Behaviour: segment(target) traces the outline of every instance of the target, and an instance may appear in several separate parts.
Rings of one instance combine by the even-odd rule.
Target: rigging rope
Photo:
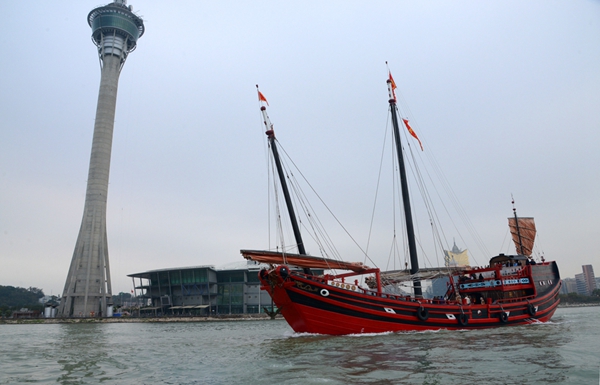
[[[424,154],[441,184],[442,188],[445,192],[457,213],[457,214],[464,224],[467,230],[471,235],[479,249],[486,255],[490,255],[480,236],[473,225],[443,172],[432,151],[424,151]],[[437,187],[437,183],[431,183],[450,221],[464,243],[467,244],[454,220],[443,200]],[[398,104],[408,113],[405,115],[410,117],[412,122],[418,121],[413,118],[412,114],[401,92],[397,89],[397,97],[402,102]],[[429,179],[431,182],[434,180],[426,167],[425,170]],[[422,143],[426,144],[425,135],[419,133]],[[439,240],[443,238],[448,246],[443,230]],[[439,228],[439,217],[436,213],[434,218],[437,218],[437,223]],[[407,141],[410,148],[410,140]],[[476,260],[475,256],[472,255],[473,259]],[[413,127],[418,125],[413,124]]]
[[[281,162],[284,169],[286,178],[288,182],[288,186],[293,193],[293,197],[296,207],[300,208],[306,219],[306,223],[298,218],[303,228],[312,231],[306,231],[309,235],[316,243],[322,256],[333,259],[343,260],[318,216],[315,215],[315,211],[309,200],[298,182],[294,173],[289,171],[291,165],[297,171],[304,181],[339,225],[366,257],[372,265],[375,265],[374,261],[369,258],[365,251],[364,251],[323,200],[293,161],[279,141],[277,141],[280,152],[286,156],[281,158]],[[301,214],[298,211],[297,215]],[[331,258],[329,254],[334,257]]]

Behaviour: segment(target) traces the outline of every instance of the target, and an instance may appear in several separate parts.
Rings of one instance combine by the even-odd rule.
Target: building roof
[[[258,270],[264,268],[268,268],[269,266],[268,264],[260,263],[255,261],[247,260],[243,260],[239,261],[232,262],[218,266],[216,270],[220,271],[235,270]]]
[[[164,272],[168,272],[181,270],[202,269],[210,269],[218,271],[245,270],[258,270],[264,268],[268,268],[267,264],[260,263],[253,261],[242,260],[238,261],[232,262],[215,267],[214,265],[207,265],[195,266],[179,267],[167,268],[151,270],[143,272],[130,274],[126,275],[129,277],[141,277],[146,276],[152,273]]]
[[[215,270],[215,266],[213,265],[202,265],[200,266],[193,266],[181,267],[165,268],[146,271],[144,272],[128,274],[127,276],[130,277],[136,277],[149,274],[152,273],[165,272],[179,270],[204,269],[203,268]]]

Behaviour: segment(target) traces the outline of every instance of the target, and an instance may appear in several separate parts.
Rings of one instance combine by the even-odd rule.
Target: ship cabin
[[[447,295],[449,299],[458,301],[466,305],[478,305],[511,302],[535,297],[535,288],[531,274],[530,264],[535,264],[525,255],[508,255],[500,254],[490,259],[490,265],[482,269],[477,267],[471,268],[451,277],[451,284]]]
[[[499,265],[504,266],[524,266],[530,264],[529,257],[522,255],[510,255],[500,254],[490,259],[490,267],[494,267]],[[532,263],[535,264],[535,262]]]

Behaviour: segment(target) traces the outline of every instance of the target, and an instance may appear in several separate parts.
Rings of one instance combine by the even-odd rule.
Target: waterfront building
[[[132,7],[126,5],[126,0],[114,0],[113,3],[93,9],[88,15],[87,19],[92,31],[92,41],[97,47],[101,70],[101,76],[91,152],[83,217],[58,311],[58,317],[79,317],[112,316],[112,296],[106,227],[106,210],[110,163],[117,94],[119,75],[128,56],[136,47],[138,39],[143,35],[145,30],[143,20],[132,12]]]
[[[426,298],[440,297],[444,297],[448,290],[450,282],[448,277],[438,277],[440,278],[435,278],[431,280],[431,286],[430,293],[426,293],[428,294]]]
[[[272,300],[266,291],[260,290],[260,284],[258,276],[259,271],[269,266],[251,261],[244,260],[218,267],[210,266],[203,266],[159,269],[139,273],[129,274],[133,281],[134,295],[142,301],[141,312],[150,315],[188,315],[211,316],[241,314],[261,314],[265,309],[272,311]],[[313,273],[323,274],[322,270]]]

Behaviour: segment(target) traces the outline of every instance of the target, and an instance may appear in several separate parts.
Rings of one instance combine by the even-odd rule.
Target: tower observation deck
[[[111,55],[121,58],[121,66],[123,65],[128,54],[136,48],[138,39],[143,35],[145,30],[143,20],[132,12],[132,7],[126,5],[126,0],[117,0],[106,6],[100,7],[93,10],[88,14],[88,23],[92,29],[92,39],[98,48],[100,60],[107,55]]]
[[[132,12],[132,6],[127,7],[126,0],[116,0],[111,4],[93,9],[88,15],[87,19],[92,31],[92,40],[97,47],[101,68],[101,76],[89,169],[83,217],[58,311],[58,317],[75,317],[112,316],[112,296],[106,228],[106,209],[112,142],[119,75],[129,53],[135,50],[138,41],[145,31],[143,20]]]

